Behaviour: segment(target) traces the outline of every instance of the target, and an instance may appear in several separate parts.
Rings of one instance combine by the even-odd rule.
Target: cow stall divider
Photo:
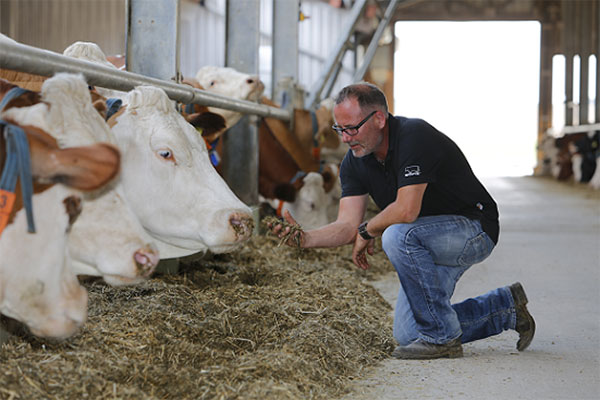
[[[190,86],[124,71],[82,60],[72,58],[50,51],[18,43],[0,41],[0,68],[50,77],[59,72],[81,73],[90,85],[127,92],[141,85],[150,85],[164,90],[170,99],[186,104],[190,103],[220,108],[257,116],[274,118],[289,122],[291,118],[289,110],[278,108],[243,100],[235,99],[194,88]],[[156,271],[166,273],[176,273],[179,267],[179,259],[166,259],[161,261]],[[255,226],[259,227],[258,214],[258,207],[254,207]]]

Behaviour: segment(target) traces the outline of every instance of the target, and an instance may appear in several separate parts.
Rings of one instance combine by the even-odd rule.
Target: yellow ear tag
[[[9,217],[13,207],[15,199],[15,194],[11,192],[3,190],[0,190],[0,235],[1,235],[8,222]]]

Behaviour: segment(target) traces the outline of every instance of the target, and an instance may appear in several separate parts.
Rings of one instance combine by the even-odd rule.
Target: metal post
[[[311,89],[306,105],[307,104],[309,108],[315,108],[321,99],[321,94],[333,71],[337,64],[341,63],[346,50],[350,47],[349,38],[353,34],[359,18],[363,13],[366,6],[367,0],[356,0],[349,15],[347,24],[342,31],[342,35],[336,46],[332,56],[327,59],[328,63],[324,66],[323,73]]]
[[[249,205],[258,205],[258,131],[255,119],[245,115],[240,121],[223,136],[223,177],[237,196],[245,203]],[[259,22],[260,0],[227,0],[226,7],[226,65],[242,72],[258,76]]]
[[[595,100],[595,122],[600,122],[600,5],[596,1],[594,4],[595,9],[594,16],[594,21],[595,43],[594,50],[596,57],[596,77]]]
[[[547,131],[552,125],[552,59],[554,51],[554,39],[556,31],[556,24],[553,22],[542,22],[541,27],[540,74],[539,89],[538,124],[537,144],[541,143],[545,136]],[[544,171],[544,161],[545,155],[538,145],[537,156],[537,162],[534,173],[539,174]]]
[[[562,2],[563,12],[563,46],[565,58],[565,126],[573,126],[573,59],[574,55],[573,40],[573,2]]]
[[[272,37],[273,41],[272,62],[272,99],[277,102],[282,103],[279,101],[283,91],[280,85],[280,81],[290,79],[295,84],[298,80],[298,22],[300,9],[298,0],[273,0],[273,28]],[[289,93],[286,95],[291,99],[293,94]],[[292,83],[289,88],[294,88]]]
[[[379,41],[382,35],[398,5],[398,0],[391,0],[387,8],[383,17],[378,26],[364,55],[362,63],[355,73],[353,80],[355,82],[362,80],[374,56],[378,46]]]
[[[590,10],[592,2],[578,2],[578,21],[579,19],[577,34],[579,38],[580,70],[579,114],[579,124],[582,125],[590,123],[588,110],[589,106],[589,62],[591,33],[590,28]]]
[[[126,54],[127,70],[140,74],[165,80],[173,80],[180,83],[179,62],[179,34],[178,30],[179,12],[179,0],[163,0],[159,1],[149,0],[127,0],[127,37]]]

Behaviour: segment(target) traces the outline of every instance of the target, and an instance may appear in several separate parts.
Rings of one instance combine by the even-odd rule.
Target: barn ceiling
[[[525,20],[554,21],[560,18],[561,6],[561,0],[406,0],[399,4],[392,20],[452,20],[459,21],[482,20]],[[378,1],[381,7],[385,7],[389,1]]]

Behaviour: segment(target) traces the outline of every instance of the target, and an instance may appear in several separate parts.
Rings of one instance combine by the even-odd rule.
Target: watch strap
[[[361,237],[366,240],[370,240],[375,238],[369,234],[366,227],[367,227],[367,225],[368,221],[364,221],[366,222],[361,223],[358,228],[358,232]]]

